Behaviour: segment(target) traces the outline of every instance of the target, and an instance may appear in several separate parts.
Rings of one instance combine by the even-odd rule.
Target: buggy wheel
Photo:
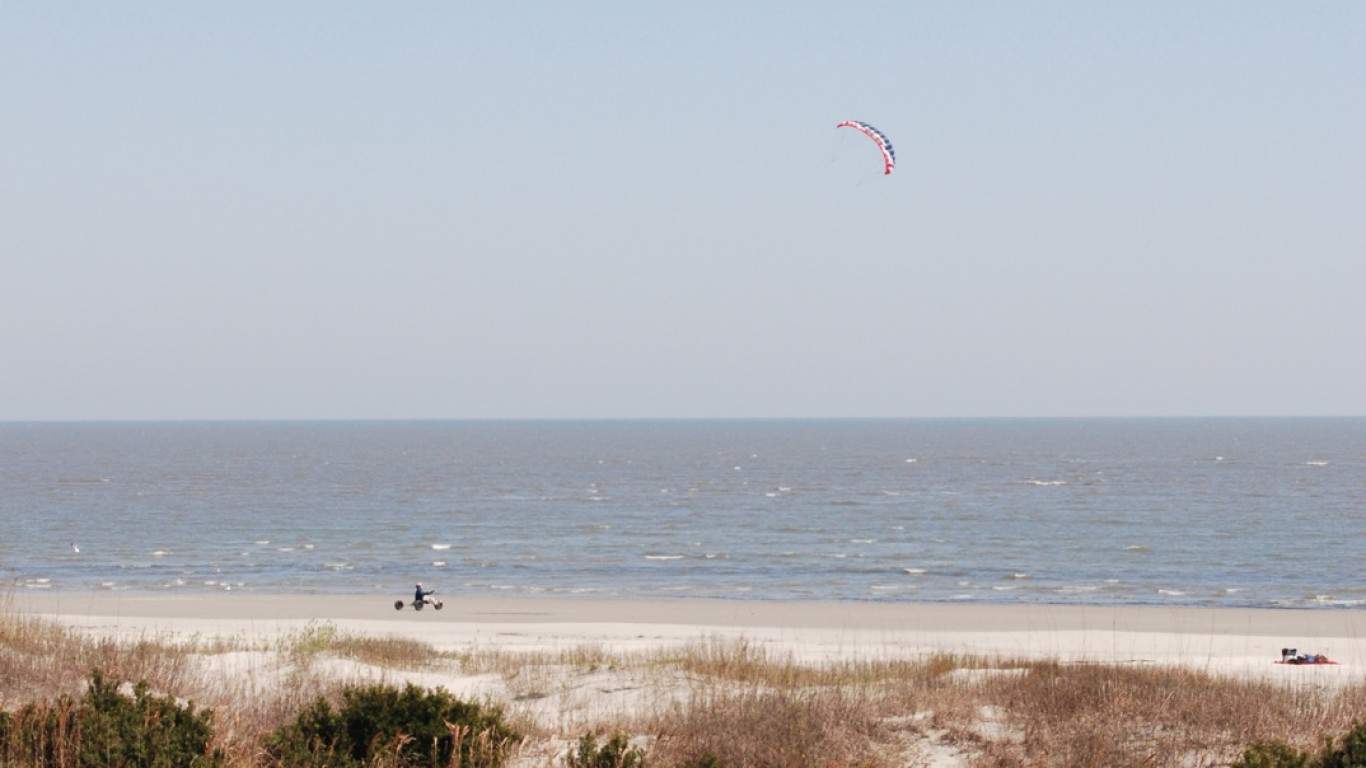
[[[402,610],[404,604],[402,600],[397,600],[394,604],[395,610]]]

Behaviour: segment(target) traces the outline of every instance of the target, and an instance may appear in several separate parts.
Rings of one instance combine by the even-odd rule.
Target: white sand
[[[321,621],[354,634],[404,636],[447,650],[475,648],[538,652],[593,644],[611,650],[645,650],[715,638],[742,638],[774,652],[805,660],[910,657],[942,652],[1077,662],[1182,665],[1224,674],[1292,680],[1343,681],[1366,677],[1366,611],[1346,610],[1227,609],[1034,605],[600,600],[475,597],[449,598],[443,611],[394,611],[394,596],[178,595],[103,592],[16,595],[15,607],[85,631],[124,638],[176,639],[224,637],[264,643]],[[1283,646],[1331,656],[1339,666],[1301,667],[1274,665]]]

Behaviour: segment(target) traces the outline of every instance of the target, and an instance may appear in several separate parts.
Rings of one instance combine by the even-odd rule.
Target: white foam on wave
[[[925,568],[911,567],[906,567],[902,569],[905,574],[912,575],[921,575],[927,572]]]
[[[303,545],[303,549],[307,550],[311,550],[315,549],[315,545],[311,543],[307,543]]]
[[[1142,545],[1129,545],[1125,547],[1126,551],[1141,553],[1146,553],[1151,552],[1150,546]]]
[[[283,553],[286,553],[294,551],[294,547],[278,547],[276,551]]]
[[[767,492],[766,491],[765,496],[769,498],[775,498],[779,495],[775,492]]]
[[[168,554],[168,551],[158,549],[151,552],[150,555],[154,557],[162,557]]]
[[[902,583],[904,584],[874,584],[869,587],[870,591],[879,592],[901,592],[917,590],[919,585]]]
[[[779,486],[778,491],[784,493],[792,491],[792,487],[786,486]]]
[[[270,540],[257,540],[253,543],[260,546],[265,546],[271,544]]]
[[[334,571],[354,570],[354,566],[346,562],[330,562],[322,564],[324,569]]]
[[[447,550],[451,548],[451,544],[438,543],[434,543],[430,545],[431,549],[440,551]]]
[[[1016,572],[1009,575],[1008,578],[1014,580],[1021,580],[1030,578],[1030,574],[1022,572]]]
[[[995,591],[999,591],[1003,592],[1016,590],[1018,588],[1017,585],[996,585],[991,588]]]
[[[852,539],[848,539],[849,543],[858,544],[869,544],[874,543],[878,540],[870,538],[856,538]]]
[[[684,559],[684,555],[668,554],[647,554],[643,557],[648,560],[667,561],[679,560]]]
[[[1028,479],[1019,482],[1039,487],[1050,487],[1068,485],[1067,481],[1061,480],[1048,480]]]
[[[1184,596],[1188,593],[1180,590],[1159,588],[1156,593],[1167,596],[1172,596],[1177,597]]]
[[[1313,460],[1304,462],[1304,466],[1322,467],[1329,466],[1329,462],[1320,460]]]
[[[443,567],[447,565],[447,562],[442,560],[437,560],[432,562],[433,567]]]
[[[905,463],[909,464],[913,464],[918,462],[918,458],[907,458],[906,460],[905,458]]]
[[[1060,593],[1068,594],[1081,593],[1086,593],[1099,591],[1101,587],[1096,585],[1065,585],[1055,590]]]

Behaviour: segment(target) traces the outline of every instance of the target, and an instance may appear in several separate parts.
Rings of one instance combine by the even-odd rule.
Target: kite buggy
[[[434,594],[436,590],[425,590],[419,582],[415,588],[414,600],[411,604],[415,611],[421,611],[425,605],[432,605],[437,611],[441,610],[444,606],[443,602],[438,599],[432,599],[430,596]],[[403,600],[397,600],[394,604],[395,610],[402,610],[405,604]]]

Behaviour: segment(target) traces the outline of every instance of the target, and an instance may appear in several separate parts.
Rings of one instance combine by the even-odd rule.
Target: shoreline
[[[449,623],[497,619],[498,623],[611,622],[721,626],[763,626],[805,628],[907,629],[909,623],[929,622],[934,629],[970,631],[1039,629],[1078,630],[1108,627],[1117,631],[1178,631],[1183,628],[1216,634],[1280,635],[1298,630],[1317,636],[1366,637],[1366,609],[1346,607],[1264,607],[1121,604],[1024,603],[945,601],[776,600],[676,597],[620,597],[437,594],[446,604],[445,611],[425,611],[422,617]],[[394,594],[334,593],[256,593],[63,590],[15,593],[1,599],[25,613],[179,619],[289,619],[400,620],[415,616],[411,610],[393,611]]]

